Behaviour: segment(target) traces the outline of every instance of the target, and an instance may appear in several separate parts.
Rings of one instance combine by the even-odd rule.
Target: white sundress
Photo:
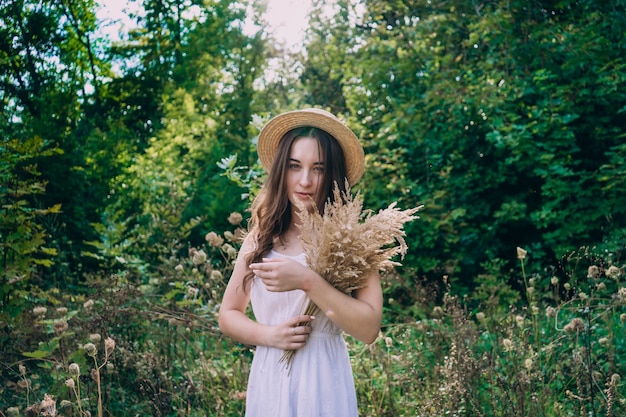
[[[254,356],[249,377],[246,401],[246,417],[357,417],[358,413],[354,382],[348,353],[341,330],[320,311],[312,323],[312,330],[306,345],[297,351],[293,358],[289,369],[280,360],[284,350],[263,346],[257,346]],[[251,304],[256,320],[260,323],[268,325],[276,325],[304,312],[309,300],[303,291],[299,290],[284,292],[269,292],[259,278],[255,277],[251,287]],[[272,250],[267,258],[286,257],[306,265],[305,255],[291,256],[280,254]]]

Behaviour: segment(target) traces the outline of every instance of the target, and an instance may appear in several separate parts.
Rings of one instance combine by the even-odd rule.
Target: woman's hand
[[[307,342],[312,329],[308,323],[315,319],[315,316],[301,315],[292,318],[278,325],[271,328],[272,330],[268,335],[267,345],[283,350],[296,350],[305,346]]]
[[[264,258],[263,262],[250,264],[250,268],[254,273],[258,277],[263,281],[268,291],[277,292],[281,292],[299,289],[303,289],[303,283],[306,275],[314,272],[305,266],[291,259],[282,258]]]

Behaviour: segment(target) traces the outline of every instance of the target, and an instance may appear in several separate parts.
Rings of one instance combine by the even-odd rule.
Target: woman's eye
[[[298,169],[299,167],[299,165],[297,164],[289,164],[289,169]]]

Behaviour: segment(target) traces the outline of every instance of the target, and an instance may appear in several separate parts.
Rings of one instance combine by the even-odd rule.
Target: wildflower
[[[193,256],[192,260],[195,266],[196,265],[201,265],[205,263],[207,259],[207,257],[206,253],[202,250],[198,250]]]
[[[626,313],[622,313],[621,315],[620,313],[620,322],[625,323],[626,323]]]
[[[7,411],[7,415],[10,417],[19,417],[20,413],[19,408],[17,407],[10,407],[5,411]]]
[[[476,315],[476,319],[481,322],[484,321],[485,317],[485,314],[482,312],[478,312]]]
[[[606,290],[606,286],[604,282],[599,282],[601,283],[598,283],[596,287],[598,289],[596,290],[602,291]]]
[[[536,280],[533,276],[533,278],[531,278],[528,280],[529,286],[532,286],[530,287],[534,286]]]
[[[206,235],[205,239],[209,244],[212,247],[220,247],[224,242],[223,238],[222,238],[214,232],[210,232]]]
[[[183,265],[181,264],[179,264],[174,268],[176,272],[182,272],[184,269]]]
[[[68,371],[69,369],[69,374],[74,377],[78,377],[80,374],[80,368],[78,364],[76,363],[71,363],[69,366]]]
[[[68,400],[62,400],[60,404],[60,407],[63,408],[68,408],[72,407],[72,402]]]
[[[574,318],[571,322],[564,327],[564,330],[569,333],[579,332],[580,331],[584,329],[584,321],[580,318]]]
[[[23,364],[19,364],[18,368],[21,375],[24,376],[25,376],[27,372],[26,368]]]
[[[218,270],[212,270],[210,274],[211,281],[212,280],[222,280],[223,278],[223,277],[222,273]]]
[[[20,379],[17,383],[18,387],[22,389],[26,389],[30,387],[31,385],[30,380],[28,379]]]
[[[190,287],[187,288],[187,297],[190,298],[196,298],[199,292],[199,289],[190,286]]]
[[[515,318],[515,320],[518,326],[521,327],[523,326],[524,322],[524,317],[520,315],[517,315]]]
[[[230,214],[230,215],[228,218],[228,222],[231,224],[236,226],[236,225],[240,224],[243,219],[242,215],[240,213],[234,212]]]
[[[553,285],[557,285],[558,283],[558,278],[555,276],[554,275],[551,279],[551,284]]]
[[[513,344],[511,340],[507,338],[506,338],[502,340],[502,343],[504,348],[507,352],[512,350],[513,346]]]
[[[38,306],[34,308],[32,312],[37,316],[43,316],[46,314],[47,310],[47,308],[42,306]]]
[[[588,295],[584,292],[580,292],[579,294],[579,298],[582,300],[584,300],[588,298]]]
[[[432,313],[434,317],[439,317],[443,316],[444,311],[443,311],[442,307],[438,306],[435,306]]]
[[[556,310],[554,307],[550,306],[549,305],[546,309],[546,316],[550,318],[552,318],[556,317]]]
[[[107,362],[106,367],[108,371],[113,371],[115,367],[113,363],[109,362]]]
[[[190,247],[188,251],[188,256],[191,258],[193,258],[197,252],[198,250],[198,249],[194,247]]]
[[[198,269],[197,268],[193,268],[192,270],[192,274],[194,274],[194,275],[198,273]]]
[[[613,265],[611,265],[605,273],[607,277],[614,279],[618,279],[620,277],[621,273],[621,269]]]
[[[68,308],[64,307],[58,307],[57,309],[56,307],[56,312],[61,315],[64,315],[68,313]]]
[[[226,243],[220,248],[231,258],[233,258],[237,256],[237,250],[231,245],[227,243]]]
[[[527,358],[524,363],[524,365],[527,370],[531,370],[533,366],[533,360],[531,358]]]
[[[115,348],[116,345],[115,340],[109,337],[104,341],[105,349],[105,355],[108,356],[112,353]]]
[[[603,337],[599,339],[598,342],[601,346],[605,346],[608,345],[608,338],[604,337]]]
[[[598,266],[594,265],[588,267],[587,276],[588,278],[592,278],[594,279],[599,277],[600,275],[600,270]]]
[[[527,293],[530,295],[534,293],[535,288],[533,287],[528,287],[527,289]]]
[[[525,259],[526,255],[527,255],[527,251],[520,247],[517,247],[517,258],[521,260]]]
[[[45,394],[40,406],[42,411],[43,411],[43,416],[48,416],[52,417],[56,416],[56,401],[49,394]]]
[[[70,378],[66,380],[65,383],[66,386],[71,389],[75,389],[75,383],[74,379]]]
[[[65,332],[69,328],[68,323],[64,320],[60,320],[62,321],[58,321],[53,324],[53,329],[57,335],[59,335]]]
[[[89,335],[89,339],[92,343],[96,343],[100,342],[101,338],[101,335],[97,333],[94,333]]]
[[[86,310],[90,310],[94,305],[94,302],[91,298],[90,300],[87,300],[84,304],[83,302],[83,306]]]
[[[621,379],[620,375],[618,374],[613,374],[610,379],[610,384],[614,386],[618,385]]]
[[[533,316],[534,315],[538,314],[539,310],[540,309],[536,306],[532,306],[531,308]]]
[[[235,238],[233,233],[229,231],[225,231],[224,234],[225,239],[228,241],[229,241],[233,242]]]
[[[566,283],[565,282],[564,287],[565,290],[569,290],[571,287],[572,286],[568,283]]]
[[[87,354],[88,355],[94,357],[95,357],[97,353],[97,349],[95,345],[92,343],[88,343],[84,345],[83,348]]]

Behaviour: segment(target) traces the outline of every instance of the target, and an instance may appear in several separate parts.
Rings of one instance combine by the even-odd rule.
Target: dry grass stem
[[[300,237],[308,266],[319,274],[337,289],[347,294],[365,286],[368,277],[371,273],[392,268],[401,264],[391,259],[398,255],[403,257],[408,248],[404,238],[405,234],[403,228],[404,224],[418,218],[416,214],[423,206],[405,210],[398,209],[395,202],[375,214],[369,210],[364,211],[360,192],[353,197],[346,183],[346,194],[342,193],[336,184],[334,190],[334,203],[327,203],[323,216],[316,207],[311,213],[302,204],[299,208],[300,226]],[[286,350],[280,360],[289,366],[296,351]],[[310,301],[303,314],[316,315],[320,309]]]

